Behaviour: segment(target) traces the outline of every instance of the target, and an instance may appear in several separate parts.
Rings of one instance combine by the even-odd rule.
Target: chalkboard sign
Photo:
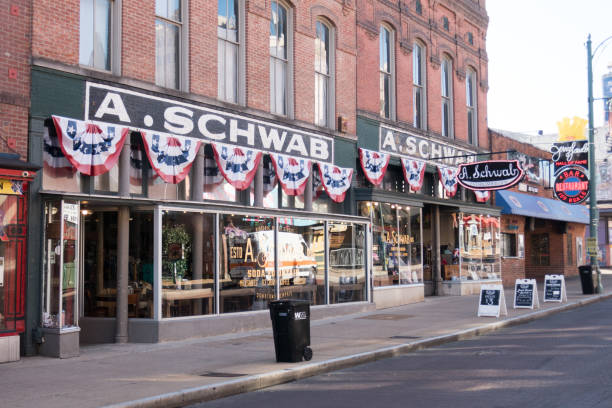
[[[514,304],[514,308],[528,308],[533,309],[535,305],[535,307],[539,307],[539,301],[537,291],[537,285],[535,279],[516,279],[515,286]]]
[[[545,275],[544,298],[544,302],[560,302],[567,301],[566,289],[563,275]]]
[[[502,285],[482,285],[480,291],[478,311],[478,316],[487,316],[498,317],[502,314],[507,315],[507,311],[504,292]]]

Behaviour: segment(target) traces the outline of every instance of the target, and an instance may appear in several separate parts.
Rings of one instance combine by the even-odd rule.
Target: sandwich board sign
[[[516,279],[515,285],[514,304],[514,308],[526,308],[533,309],[534,307],[539,308],[540,306],[538,297],[536,279]]]
[[[499,317],[502,314],[507,315],[507,310],[504,292],[502,285],[481,285],[478,310],[478,317],[483,316]]]
[[[544,302],[560,302],[567,301],[566,288],[564,277],[564,275],[545,275],[544,292]]]

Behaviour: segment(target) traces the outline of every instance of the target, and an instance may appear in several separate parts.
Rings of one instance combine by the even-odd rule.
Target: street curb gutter
[[[612,298],[611,293],[579,300],[545,310],[534,311],[524,315],[483,325],[453,333],[352,355],[270,372],[203,386],[186,389],[179,391],[141,399],[110,405],[105,408],[161,408],[178,407],[222,398],[242,393],[250,392],[277,385],[325,373],[405,354],[414,351],[475,337],[507,327],[526,323],[531,321],[607,299]]]

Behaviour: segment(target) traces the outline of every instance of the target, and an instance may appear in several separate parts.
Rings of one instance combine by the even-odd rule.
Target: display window
[[[43,282],[43,327],[64,329],[78,326],[77,291],[78,286],[79,222],[79,203],[68,200],[63,200],[45,203],[45,258]]]
[[[445,269],[453,269],[450,273],[445,274],[446,280],[478,280],[501,279],[501,262],[502,250],[500,224],[500,217],[463,213],[453,213],[454,225],[458,227],[459,243],[459,275],[454,266]]]
[[[329,270],[328,275],[330,304],[360,301],[366,301],[366,273],[364,252],[366,227],[362,224],[358,224],[342,222],[328,222],[329,255]]]

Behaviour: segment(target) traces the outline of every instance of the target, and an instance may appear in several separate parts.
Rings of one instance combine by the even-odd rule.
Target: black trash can
[[[276,362],[299,362],[303,359],[307,361],[311,359],[313,354],[310,345],[310,301],[285,299],[285,300],[272,301],[269,305],[272,323],[276,357]]]
[[[594,287],[594,283],[592,267],[591,265],[583,265],[579,267],[579,271],[581,282],[582,290],[583,294],[595,294]]]

